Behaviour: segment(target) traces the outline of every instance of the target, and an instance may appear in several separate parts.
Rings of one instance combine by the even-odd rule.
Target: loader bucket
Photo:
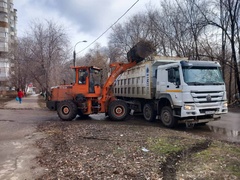
[[[155,53],[155,48],[153,46],[151,42],[147,41],[141,41],[139,42],[130,49],[127,54],[127,58],[129,62],[130,62],[136,61],[138,63],[142,61],[148,56],[152,54],[154,51]]]

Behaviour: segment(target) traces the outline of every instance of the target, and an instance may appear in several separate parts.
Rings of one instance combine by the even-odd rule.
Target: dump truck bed
[[[115,96],[120,97],[138,98],[151,99],[155,98],[157,70],[158,66],[167,64],[171,63],[175,63],[180,61],[180,59],[168,58],[162,58],[158,57],[158,59],[154,60],[152,60],[144,61],[129,69],[121,75],[119,77],[116,81],[114,88],[114,92]],[[181,60],[186,60],[182,58]]]

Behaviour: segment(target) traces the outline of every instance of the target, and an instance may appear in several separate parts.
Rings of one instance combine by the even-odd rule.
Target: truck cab
[[[211,119],[213,120],[219,118],[221,114],[228,112],[227,106],[227,102],[225,84],[223,80],[221,71],[219,63],[215,62],[207,61],[181,61],[179,62],[161,66],[158,67],[157,78],[156,95],[156,99],[160,100],[158,104],[161,108],[163,99],[168,99],[169,102],[173,110],[173,116],[178,118],[179,122],[189,122],[193,121],[202,123],[207,122]]]
[[[75,81],[73,85],[73,92],[75,92],[79,94],[83,94],[85,96],[92,97],[96,97],[100,96],[101,90],[100,86],[101,82],[101,69],[96,67],[90,66],[92,67],[82,66],[78,67],[77,65],[77,67],[73,67],[73,68],[75,71]]]

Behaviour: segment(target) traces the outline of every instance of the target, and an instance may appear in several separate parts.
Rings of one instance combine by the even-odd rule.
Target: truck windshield
[[[189,85],[220,85],[224,84],[221,71],[219,67],[203,67],[195,66],[197,67],[191,66],[192,67],[187,66],[189,67],[183,67],[183,75],[185,83],[186,83]]]

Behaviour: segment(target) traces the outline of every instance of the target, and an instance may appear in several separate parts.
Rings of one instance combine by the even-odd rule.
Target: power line
[[[78,52],[77,53],[77,54],[80,53],[88,48],[93,44],[105,34],[106,34],[107,30],[108,32],[110,28],[111,29],[121,18],[123,18],[135,5],[140,1],[138,0],[133,4],[132,5],[132,6],[126,10],[124,14],[117,19],[111,26],[107,29],[99,36],[91,43],[86,47]]]

